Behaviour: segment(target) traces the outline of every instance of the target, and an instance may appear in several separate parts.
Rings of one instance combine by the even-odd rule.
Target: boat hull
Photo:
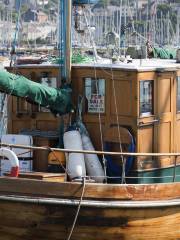
[[[180,223],[180,201],[139,201],[132,202],[126,201],[102,201],[84,200],[82,204],[74,230],[71,239],[76,240],[112,240],[129,239],[133,240],[156,239],[180,239],[180,231],[179,227]],[[28,240],[32,239],[61,240],[67,239],[69,233],[75,216],[76,214],[79,200],[61,199],[32,198],[17,196],[1,196],[0,205],[0,240]]]
[[[49,182],[37,180],[14,178],[2,178],[0,180],[0,240],[62,240],[67,239],[69,234],[82,196],[81,206],[72,236],[71,240],[120,240],[169,239],[180,239],[180,183],[154,184],[103,184],[63,182]]]

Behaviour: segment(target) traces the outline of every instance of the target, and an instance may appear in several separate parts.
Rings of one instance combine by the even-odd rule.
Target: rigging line
[[[21,11],[22,0],[19,0],[19,6],[17,20],[16,24],[16,28],[14,37],[13,46],[15,49],[17,37],[19,33],[19,27],[20,23]]]
[[[19,76],[13,75],[12,77],[12,81],[13,87],[10,93],[6,94],[5,92],[5,96],[3,106],[3,114],[0,121],[0,125],[1,127],[3,123],[3,128],[1,128],[0,133],[0,143],[1,141],[3,132],[5,133],[7,129],[7,125],[8,113],[7,109],[8,103],[14,89],[15,85],[15,78]],[[17,70],[17,66],[15,65],[13,65],[13,72],[14,74]]]
[[[64,64],[62,60],[63,59],[62,52],[62,45],[63,37],[62,33],[63,25],[63,5],[62,1],[58,1],[58,27],[57,27],[58,29],[58,33],[57,46],[59,61],[59,63],[58,63],[60,71],[58,71],[58,76],[59,80],[61,83],[62,85],[62,78],[63,66]]]
[[[60,165],[66,174],[67,176],[71,176],[70,175],[66,169],[63,165],[61,161],[57,156],[55,151],[50,148],[49,149],[51,153],[52,151],[52,153],[55,158],[60,164]]]
[[[130,19],[132,23],[132,28],[134,32],[135,30],[134,21],[132,13],[131,8],[129,1],[129,0],[127,2],[128,8],[130,15]]]
[[[102,127],[101,115],[100,110],[100,105],[99,103],[98,110],[98,116],[99,122],[100,134],[101,142],[101,146],[102,152],[104,148],[103,144],[103,140]],[[96,89],[98,96],[99,94],[98,81],[97,77],[97,73],[95,63],[94,65],[94,71],[95,75]],[[107,175],[106,172],[106,161],[104,153],[102,156],[103,160],[104,170],[105,176]]]
[[[126,27],[127,23],[127,11],[126,13],[127,9],[126,0],[124,3],[124,9],[125,13],[124,20],[124,24]],[[127,34],[125,30],[124,37],[124,47],[123,45],[124,49],[124,56],[126,56],[126,52],[125,45],[126,47]]]
[[[4,128],[1,128],[0,137],[0,143],[1,141],[3,132],[5,129],[5,127],[7,131],[7,122],[6,124],[8,116],[7,105],[8,107],[8,102],[11,96],[15,86],[15,79],[16,75],[13,75],[12,79],[13,87],[10,93],[4,95],[6,95],[4,102],[5,102],[4,104],[4,108],[6,108],[6,109],[3,109],[3,113],[0,123],[2,122],[4,126]],[[13,70],[14,72],[14,67]]]
[[[19,31],[20,20],[21,14],[21,10],[22,0],[19,0],[19,6],[17,20],[16,24],[16,28],[15,32],[14,39],[13,43],[11,43],[12,47],[12,50],[11,61],[13,61],[13,57],[16,53],[15,52],[16,42]],[[0,143],[1,141],[2,136],[4,130],[5,131],[7,130],[7,120],[5,115],[7,115],[7,119],[8,117],[8,113],[7,109],[6,110],[5,112],[5,109],[3,109],[3,113],[0,123],[2,127],[2,123],[3,124],[3,128],[1,128],[0,137]],[[7,108],[7,107],[9,99],[14,89],[15,85],[15,77],[17,76],[13,75],[12,81],[13,83],[13,87],[10,93],[6,94],[6,96],[4,100],[4,108],[6,108]],[[13,73],[17,72],[15,71],[17,70],[15,65],[13,63]],[[6,130],[5,129],[6,127]]]
[[[1,103],[3,106],[2,110],[2,114],[0,122],[1,131],[0,134],[0,139],[2,135],[2,134],[6,132],[7,126],[6,127],[7,123],[7,96],[9,95],[5,94],[4,94],[3,98],[1,102]]]
[[[83,13],[84,15],[86,26],[89,33],[90,39],[90,40],[92,43],[93,50],[94,54],[94,58],[96,61],[97,63],[98,58],[96,46],[93,38],[91,33],[90,26],[88,22],[87,17],[85,13],[85,10]]]
[[[117,105],[116,90],[115,91],[114,76],[112,67],[112,63],[111,66],[112,79],[113,93],[115,106],[116,116],[118,130],[118,134],[119,142],[120,152],[123,152],[122,149],[121,136],[119,122],[119,118]],[[123,183],[121,184],[126,183],[125,178],[125,170],[126,160],[121,154],[122,168],[122,178],[121,183]]]
[[[121,33],[122,19],[122,0],[120,2],[120,17],[119,30],[120,40],[119,53],[120,57],[121,55],[121,48],[120,50],[121,46]]]
[[[134,21],[131,8],[130,5],[129,0],[128,1],[128,6],[130,15],[130,19],[132,23],[132,25],[133,33],[131,34],[135,34],[135,33],[140,37],[146,41],[148,41],[148,39],[149,38],[145,37],[136,30],[135,27]]]
[[[84,176],[83,179],[83,187],[80,199],[77,210],[73,223],[68,236],[66,240],[70,240],[72,235],[77,221],[79,214],[81,206],[82,201],[84,196],[85,186],[86,180]]]
[[[88,23],[87,18],[85,12],[84,13],[84,14],[86,25],[88,29],[90,37],[91,42],[92,42],[94,54],[93,53],[94,59],[93,57],[94,70],[96,86],[96,91],[99,96],[99,90],[97,80],[98,82],[97,75],[96,64],[98,59],[97,58],[97,53],[96,48],[93,37],[92,36],[91,32],[88,26]],[[102,152],[104,148],[103,143],[102,125],[102,123],[100,109],[100,104],[98,107],[98,114],[99,124],[100,136],[101,142],[101,146]],[[103,164],[105,176],[107,175],[106,172],[106,161],[104,153],[102,156],[103,162]]]

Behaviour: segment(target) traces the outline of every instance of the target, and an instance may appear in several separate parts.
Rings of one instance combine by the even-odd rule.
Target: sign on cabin
[[[89,113],[104,113],[105,111],[105,80],[103,79],[99,79],[85,78],[85,94],[87,101],[88,105],[87,110]]]

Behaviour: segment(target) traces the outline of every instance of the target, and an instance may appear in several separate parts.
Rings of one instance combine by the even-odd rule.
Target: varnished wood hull
[[[133,202],[123,201],[113,202],[95,201],[91,200],[88,207],[88,201],[84,202],[81,208],[77,222],[72,237],[73,240],[124,240],[165,239],[180,239],[180,204],[178,204],[178,200],[174,201],[157,202],[139,201]],[[36,202],[37,199],[30,198],[30,202],[21,202],[21,199],[16,199],[7,201],[3,200],[0,201],[0,240],[36,240],[40,239],[53,240],[62,240],[66,239],[72,225],[75,214],[76,214],[78,202],[72,202],[68,200],[48,199],[41,199],[41,203]]]
[[[158,239],[180,239],[180,183],[158,184],[142,184],[138,185],[134,184],[125,185],[103,184],[92,184],[86,183],[82,204],[75,228],[71,239],[76,240],[117,240],[126,239],[131,240]],[[83,186],[81,183],[68,183],[46,182],[38,180],[2,178],[0,180],[0,240],[60,240],[66,239],[71,228],[77,209]]]

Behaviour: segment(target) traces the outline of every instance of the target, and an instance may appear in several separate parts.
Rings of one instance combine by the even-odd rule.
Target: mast
[[[167,43],[169,47],[170,44],[170,15],[168,10],[167,21]]]
[[[61,20],[61,22],[59,18],[59,28],[61,31],[61,35],[59,38],[59,45],[61,45],[61,48],[59,47],[60,54],[63,66],[61,70],[62,72],[61,74],[62,80],[66,82],[66,83],[70,83],[71,81],[71,44],[72,16],[72,4],[75,5],[79,5],[83,6],[84,5],[93,4],[97,3],[98,0],[59,0],[60,2],[60,10],[61,14],[59,15],[62,15]],[[86,23],[87,23],[87,19],[85,18]]]
[[[176,37],[177,40],[176,45],[179,45],[180,43],[180,28],[179,30],[180,26],[180,7],[178,7],[177,16],[177,24]]]
[[[71,79],[71,28],[72,10],[72,0],[60,0],[60,11],[62,15],[61,21],[59,21],[59,27],[61,31],[61,36],[59,36],[59,43],[61,42],[62,49],[61,47],[60,50],[61,51],[63,52],[61,54],[63,61],[62,65],[63,63],[62,71],[61,75],[63,80],[67,83],[70,83]]]
[[[65,41],[66,46],[65,51],[65,74],[67,83],[69,83],[71,80],[71,28],[72,10],[72,0],[64,0],[65,8],[64,7],[65,12],[66,26],[64,26],[66,30],[65,35],[66,43]]]

